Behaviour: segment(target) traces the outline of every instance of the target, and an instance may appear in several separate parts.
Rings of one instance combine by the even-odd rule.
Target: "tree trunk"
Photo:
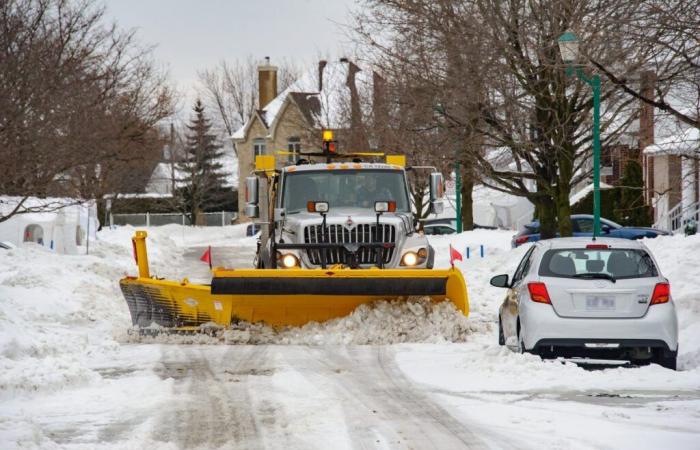
[[[569,149],[565,144],[563,146],[565,150],[561,150],[558,154],[559,168],[558,182],[556,188],[556,193],[555,195],[557,220],[560,237],[571,237],[573,233],[572,223],[570,218],[571,214],[571,208],[569,196],[571,188],[570,183],[573,176],[573,161],[575,157],[575,149]]]
[[[538,192],[541,193],[531,200],[536,206],[536,210],[539,212],[538,217],[540,224],[540,239],[547,239],[556,237],[557,227],[557,221],[556,203],[553,197],[546,193],[545,187],[538,181]]]
[[[568,186],[564,187],[561,184],[558,188],[556,200],[557,205],[556,206],[558,229],[561,237],[571,237],[573,234],[573,228],[571,218],[571,207],[569,198],[570,190]]]
[[[414,187],[411,187],[410,192],[413,199],[416,211],[414,218],[414,227],[420,231],[422,231],[423,223],[420,219],[423,219],[424,201],[424,191],[418,190]]]
[[[198,208],[195,212],[195,216],[196,218],[194,222],[195,225],[200,226],[205,226],[206,224],[205,217],[202,210]]]
[[[473,230],[474,226],[473,213],[473,198],[472,196],[474,184],[473,178],[468,174],[463,176],[461,190],[461,198],[462,204],[461,208],[462,224],[463,231],[468,231]]]

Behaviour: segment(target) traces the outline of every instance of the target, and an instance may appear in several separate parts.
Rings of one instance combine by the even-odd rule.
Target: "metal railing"
[[[656,228],[675,233],[681,230],[689,219],[694,219],[697,223],[700,219],[700,202],[696,202],[683,209],[682,202],[676,205],[663,216],[654,224],[654,228]]]
[[[150,226],[157,226],[171,224],[192,225],[187,215],[180,213],[147,213],[121,214],[110,214],[109,219],[110,227],[115,225]],[[221,211],[219,212],[213,212],[203,213],[204,221],[204,226],[221,226],[230,225],[233,221],[237,219],[238,213],[229,211]]]

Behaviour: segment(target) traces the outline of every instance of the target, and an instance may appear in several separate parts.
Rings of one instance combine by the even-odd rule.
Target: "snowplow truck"
[[[312,321],[320,322],[350,314],[359,305],[379,300],[406,300],[410,297],[427,297],[434,301],[450,300],[466,316],[469,310],[466,283],[458,269],[433,269],[435,254],[427,239],[415,229],[406,176],[405,157],[390,154],[383,163],[358,162],[358,154],[346,155],[341,159],[330,152],[324,141],[323,162],[317,163],[304,159],[277,170],[275,155],[256,156],[254,173],[246,179],[246,215],[256,220],[261,229],[253,268],[213,268],[211,285],[203,285],[158,279],[150,276],[146,253],[145,232],[137,232],[133,239],[140,276],[121,279],[121,287],[130,309],[134,326],[142,327],[162,327],[178,330],[195,330],[213,323],[226,328],[235,321],[262,322],[277,327],[302,325]],[[434,170],[430,175],[430,201],[433,212],[441,211],[443,182],[441,174]]]

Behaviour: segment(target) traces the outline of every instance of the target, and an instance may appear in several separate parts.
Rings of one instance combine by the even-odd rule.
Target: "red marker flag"
[[[211,248],[211,246],[208,247],[208,248],[200,258],[200,261],[206,262],[209,264],[210,270],[212,267]]]
[[[463,261],[461,253],[454,249],[450,243],[449,249],[450,251],[450,263],[453,267],[454,265],[454,261],[456,260]]]

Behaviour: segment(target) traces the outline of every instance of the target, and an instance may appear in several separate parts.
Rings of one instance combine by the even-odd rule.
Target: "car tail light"
[[[518,245],[524,244],[524,243],[528,242],[529,237],[528,235],[524,235],[524,236],[517,237],[515,240],[515,244]]]
[[[651,304],[660,304],[667,303],[670,299],[670,283],[658,283],[655,287],[652,296],[651,300]]]
[[[586,247],[586,249],[608,249],[609,247],[608,245],[604,244],[588,244]]]
[[[528,284],[528,288],[532,302],[536,302],[541,303],[551,304],[550,298],[545,284],[540,282],[533,282]]]

